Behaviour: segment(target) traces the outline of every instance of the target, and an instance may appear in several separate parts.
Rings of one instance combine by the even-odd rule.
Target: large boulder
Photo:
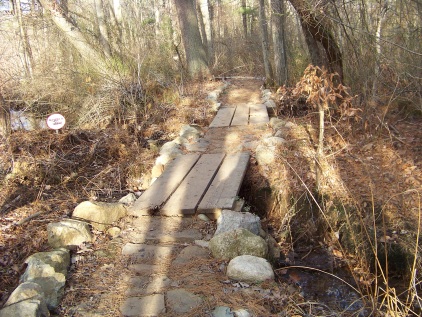
[[[0,311],[0,317],[8,317],[13,316],[18,317],[22,316],[33,317],[41,317],[50,316],[50,314],[44,299],[44,293],[40,285],[36,283],[30,282],[26,282],[19,285],[12,293],[8,299],[4,306]]]
[[[44,293],[47,306],[50,309],[54,309],[58,307],[60,300],[63,295],[67,272],[68,267],[70,263],[70,254],[68,249],[61,248],[48,252],[44,252],[36,253],[27,258],[25,262],[27,267],[24,273],[20,278],[20,282],[32,282],[39,285]]]
[[[220,259],[231,259],[240,255],[253,255],[259,257],[266,257],[268,252],[268,247],[264,239],[252,233],[248,230],[243,228],[238,229],[222,233],[213,237],[210,241],[209,246],[214,257]]]
[[[220,217],[217,220],[217,228],[215,234],[216,235],[226,232],[241,228],[247,229],[255,235],[259,235],[261,226],[259,217],[248,212],[238,212],[230,210],[222,210]]]
[[[267,260],[262,258],[249,255],[243,255],[233,258],[229,263],[227,269],[227,276],[231,279],[243,282],[250,283],[258,283],[262,282],[266,280],[274,280],[274,273],[272,268],[270,264]]]
[[[73,212],[72,217],[82,219],[88,221],[96,230],[103,231],[116,221],[125,216],[127,212],[124,204],[120,203],[110,203],[96,202],[86,201],[81,203],[75,208]]]
[[[50,223],[47,225],[48,241],[49,245],[53,248],[68,247],[78,246],[85,242],[92,242],[92,235],[90,231],[88,223],[72,219],[67,219],[56,223]]]

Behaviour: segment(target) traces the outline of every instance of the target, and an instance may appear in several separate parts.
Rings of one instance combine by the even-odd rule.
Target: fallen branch
[[[12,227],[16,227],[20,226],[29,221],[39,216],[45,212],[43,211],[39,211],[41,212],[37,212],[17,222],[12,225]]]

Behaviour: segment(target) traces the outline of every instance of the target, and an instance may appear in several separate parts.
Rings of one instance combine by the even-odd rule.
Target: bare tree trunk
[[[264,67],[265,71],[266,83],[271,85],[273,81],[273,74],[269,58],[269,40],[267,24],[266,16],[265,11],[265,1],[263,0],[259,0],[260,23],[261,27],[262,39],[262,43],[263,57]]]
[[[372,94],[373,100],[378,100],[378,87],[380,71],[380,60],[382,52],[381,40],[383,27],[386,21],[387,17],[387,12],[389,9],[389,0],[385,0],[382,7],[380,11],[380,16],[377,25],[376,35],[375,39],[376,43],[375,44],[376,48],[375,59],[374,82],[373,80]]]
[[[176,9],[178,14],[179,25],[181,30],[182,39],[185,53],[188,71],[189,75],[193,78],[198,78],[210,76],[210,71],[208,67],[206,51],[202,43],[199,29],[194,0],[175,0]]]
[[[76,25],[72,24],[63,14],[54,9],[51,4],[48,0],[39,0],[43,8],[49,13],[52,20],[57,27],[78,52],[79,52],[84,60],[88,63],[96,70],[101,73],[112,76],[114,75],[109,69],[105,60],[102,55],[97,52],[87,41],[83,34]]]
[[[274,58],[275,78],[275,83],[279,86],[285,84],[288,80],[287,58],[286,54],[285,37],[284,31],[285,29],[285,17],[284,0],[271,0],[271,5],[272,11],[271,18],[271,22],[273,33]]]
[[[97,20],[99,31],[99,40],[104,52],[104,53],[107,57],[111,57],[112,54],[111,49],[109,42],[108,30],[107,27],[105,19],[103,0],[94,0],[96,18]]]
[[[9,107],[3,97],[1,93],[0,94],[0,136],[1,136],[7,140],[10,134],[11,129],[10,120],[10,111]]]
[[[317,10],[312,10],[307,0],[289,0],[292,5],[300,17],[302,25],[302,28],[307,30],[315,41],[320,43],[324,49],[327,59],[327,63],[322,64],[332,73],[337,72],[339,76],[339,80],[343,82],[343,64],[342,55],[340,49],[329,25],[324,20],[324,15],[320,15]],[[311,45],[310,46],[307,39],[308,46],[310,50],[311,57],[314,55],[318,55],[315,44]],[[306,33],[304,30],[306,39]]]
[[[206,45],[208,56],[208,60],[209,64],[212,64],[214,54],[213,41],[213,33],[212,22],[213,18],[211,13],[211,9],[209,4],[209,0],[199,0],[200,5],[200,9],[203,19],[206,37]]]
[[[33,59],[31,47],[30,45],[26,27],[23,20],[22,9],[21,4],[21,0],[16,0],[16,4],[15,11],[17,16],[19,27],[20,33],[20,37],[22,42],[23,50],[23,61],[25,70],[28,77],[32,77],[33,67],[34,64]]]
[[[200,31],[202,42],[204,46],[206,49],[207,51],[207,36],[206,34],[204,21],[203,16],[201,11],[200,2],[198,1],[196,1],[197,16],[200,29]]]
[[[246,11],[246,0],[241,0],[242,17],[243,31],[245,40],[248,36],[247,18]]]

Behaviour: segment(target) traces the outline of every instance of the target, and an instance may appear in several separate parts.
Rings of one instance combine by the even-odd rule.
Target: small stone
[[[195,240],[194,243],[198,246],[202,247],[203,248],[209,248],[209,241],[201,240]]]
[[[234,310],[233,312],[235,316],[236,317],[250,317],[252,316],[247,310],[243,309],[236,309],[238,310]]]
[[[200,214],[196,217],[199,219],[206,222],[210,222],[210,221],[209,217],[204,214]]]
[[[216,235],[226,232],[241,228],[247,229],[255,235],[259,235],[260,230],[261,226],[260,219],[259,217],[248,212],[238,212],[230,210],[222,210],[220,217],[217,220],[217,228],[215,234]]]
[[[212,312],[212,317],[233,317],[235,316],[233,312],[231,311],[230,307],[222,306],[217,306]]]
[[[280,146],[284,144],[287,141],[280,137],[278,137],[272,136],[274,137],[265,138],[263,141],[264,144],[270,146]]]
[[[243,282],[250,283],[257,283],[265,281],[274,279],[274,273],[272,268],[269,262],[262,258],[249,255],[243,255],[234,258],[230,261],[227,270],[227,276],[231,279]]]
[[[103,231],[108,227],[114,222],[127,215],[126,207],[121,203],[109,203],[97,202],[85,201],[76,206],[73,212],[72,217],[87,220],[96,230]]]
[[[107,234],[112,238],[115,238],[119,236],[121,232],[121,229],[118,227],[112,227],[107,230]]]
[[[92,242],[92,235],[90,231],[88,223],[72,219],[67,219],[56,223],[50,223],[47,225],[48,241],[49,245],[53,248],[68,247],[78,246],[85,242]]]
[[[128,282],[127,281],[128,287],[126,293],[127,296],[146,295],[150,294],[163,292],[165,288],[171,284],[171,280],[167,276],[163,275],[153,276],[143,275],[145,276],[138,276],[130,278]]]
[[[167,292],[167,304],[171,310],[179,314],[186,313],[197,307],[201,305],[203,301],[201,297],[190,292],[182,288],[181,289],[177,289]]]
[[[162,164],[158,164],[154,165],[151,172],[151,176],[152,178],[156,178],[160,177],[164,170],[164,165]]]
[[[292,128],[296,126],[296,124],[292,122],[288,121],[290,122],[286,122],[284,126],[286,127],[284,128]]]
[[[154,294],[149,296],[141,297],[133,297],[126,299],[120,307],[120,311],[123,316],[130,317],[143,317],[158,316],[166,312],[165,306],[164,295],[162,294]]]
[[[136,200],[137,199],[135,194],[134,193],[130,193],[125,196],[121,198],[120,197],[119,203],[126,204],[124,205],[129,205],[133,204]]]
[[[222,233],[213,237],[210,241],[210,249],[214,257],[218,259],[231,259],[240,255],[253,255],[259,257],[266,257],[268,252],[268,246],[264,239],[252,233],[245,228],[238,229]]]
[[[275,161],[276,157],[276,147],[274,146],[269,146],[262,144],[260,144],[256,149],[256,159],[259,165],[267,165],[271,164]]]

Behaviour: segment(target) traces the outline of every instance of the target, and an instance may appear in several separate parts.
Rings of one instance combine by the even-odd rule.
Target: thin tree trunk
[[[211,13],[211,9],[209,4],[209,0],[199,0],[201,13],[202,13],[203,21],[205,29],[206,37],[206,45],[208,56],[208,60],[209,64],[212,64],[213,60],[214,53],[213,42],[213,31],[212,22],[213,18]]]
[[[205,28],[204,19],[201,10],[200,3],[198,0],[196,3],[197,14],[200,31],[202,42],[204,46],[206,49],[207,51],[207,37]]]
[[[373,100],[378,100],[378,87],[380,71],[380,60],[382,53],[381,38],[382,40],[382,30],[387,18],[387,12],[389,9],[389,1],[385,0],[381,9],[380,14],[379,20],[377,26],[375,41],[376,41],[375,45],[376,49],[375,56],[375,65],[373,86],[372,90],[372,94]]]
[[[97,20],[99,31],[99,40],[104,52],[104,53],[107,57],[111,57],[112,54],[111,49],[109,42],[108,30],[107,27],[105,19],[104,9],[103,2],[102,0],[94,0],[96,18]]]
[[[178,14],[179,25],[181,30],[182,38],[189,75],[193,78],[209,77],[210,71],[208,67],[206,51],[202,43],[199,29],[194,0],[175,0],[176,9]]]
[[[247,18],[246,11],[246,0],[241,0],[242,17],[243,31],[245,40],[248,36]]]
[[[275,83],[279,86],[285,84],[288,80],[287,60],[286,51],[284,30],[285,30],[285,16],[284,4],[283,0],[271,0],[271,5],[272,11],[271,18],[274,52]]]
[[[76,25],[73,24],[63,16],[63,14],[53,9],[51,3],[47,0],[39,0],[43,8],[49,13],[52,20],[57,27],[78,52],[79,52],[84,60],[88,63],[96,70],[101,73],[112,76],[114,75],[109,69],[105,60],[102,55],[97,52],[87,41],[83,34]]]
[[[259,0],[259,12],[262,37],[262,43],[263,57],[264,67],[265,71],[266,83],[271,85],[271,84],[273,80],[273,74],[269,58],[269,40],[266,16],[265,11],[265,1],[263,0]]]
[[[24,61],[23,61],[27,77],[32,77],[33,67],[34,64],[33,59],[31,47],[29,42],[29,38],[27,32],[26,26],[25,26],[22,13],[21,0],[16,0],[16,5],[15,9],[18,21],[20,33],[20,37],[22,42],[23,52],[23,57]]]
[[[2,94],[0,92],[0,136],[1,136],[7,140],[9,136],[11,131],[10,116],[10,110],[8,105],[4,99]]]

